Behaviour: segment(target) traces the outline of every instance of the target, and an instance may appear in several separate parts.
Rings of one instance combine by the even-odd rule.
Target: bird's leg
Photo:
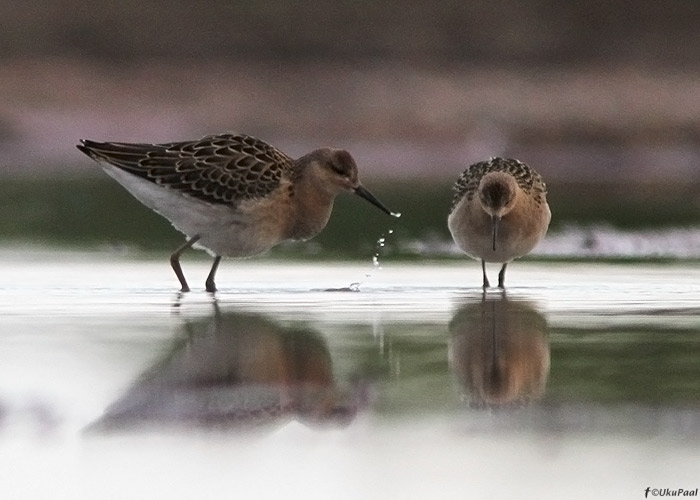
[[[482,289],[486,289],[490,287],[490,285],[489,281],[487,277],[485,265],[485,262],[482,258],[481,265],[482,263],[483,282]]]
[[[217,290],[214,280],[215,275],[222,257],[217,255],[214,260],[212,267],[208,276],[205,283],[206,291],[211,292],[216,292]]]
[[[184,243],[184,244],[177,248],[170,257],[171,266],[182,286],[181,291],[184,292],[189,292],[190,290],[181,268],[179,261],[180,256],[183,252],[189,248],[200,239],[200,235],[195,235]]]
[[[504,289],[505,289],[504,282],[505,278],[505,274],[507,263],[504,263],[498,275],[498,287]]]

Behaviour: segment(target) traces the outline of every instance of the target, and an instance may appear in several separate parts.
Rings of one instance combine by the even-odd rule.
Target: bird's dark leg
[[[206,290],[209,292],[216,292],[217,290],[214,280],[215,276],[217,270],[222,257],[220,256],[216,256],[213,263],[212,267],[208,276],[205,283]]]
[[[181,268],[179,261],[180,256],[183,252],[191,247],[195,243],[200,239],[200,235],[195,235],[195,236],[186,241],[185,243],[176,249],[170,257],[171,266],[182,286],[181,291],[184,292],[189,292],[190,290]]]
[[[504,282],[505,278],[505,274],[507,263],[504,263],[498,275],[498,287],[504,289],[505,289]]]
[[[486,289],[490,287],[490,285],[489,281],[487,277],[485,265],[485,262],[482,258],[481,265],[482,263],[483,282],[482,289]]]

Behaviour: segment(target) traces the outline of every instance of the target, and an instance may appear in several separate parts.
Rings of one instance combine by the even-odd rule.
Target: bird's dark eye
[[[351,155],[346,151],[340,150],[342,151],[336,151],[329,163],[330,168],[336,173],[341,176],[347,177],[351,177],[355,165],[354,161]]]
[[[330,165],[332,170],[336,173],[342,176],[348,176],[349,174],[349,168],[345,165],[334,162]]]

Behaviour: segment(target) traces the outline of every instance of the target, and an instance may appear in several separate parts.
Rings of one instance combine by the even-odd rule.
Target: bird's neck
[[[294,188],[293,200],[294,222],[290,230],[290,238],[300,240],[305,240],[311,238],[319,233],[326,225],[330,217],[335,197],[335,194],[330,193],[325,189],[315,183],[309,178],[301,178]]]

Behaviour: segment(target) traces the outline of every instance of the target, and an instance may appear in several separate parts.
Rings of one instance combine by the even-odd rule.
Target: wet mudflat
[[[261,260],[223,263],[218,280],[220,291],[214,296],[203,291],[208,261],[183,262],[193,292],[181,295],[166,261],[139,261],[105,254],[7,251],[0,266],[0,493],[7,498],[222,498],[226,497],[383,498],[393,494],[409,498],[641,498],[646,487],[697,488],[700,421],[700,267],[696,264],[627,264],[520,262],[509,267],[506,292],[480,290],[480,268],[476,262],[397,264],[290,263]]]

